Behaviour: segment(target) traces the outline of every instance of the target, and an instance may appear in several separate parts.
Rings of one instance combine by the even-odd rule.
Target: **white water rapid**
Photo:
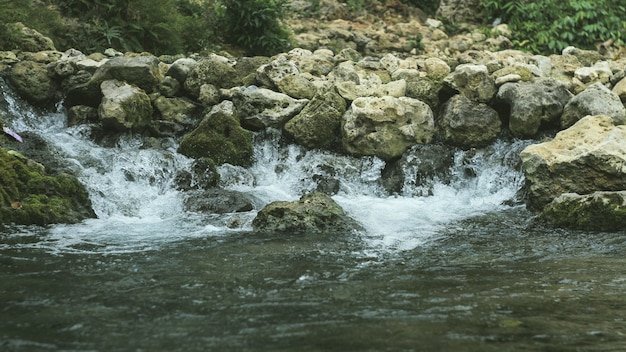
[[[410,180],[415,170],[403,170],[407,177],[401,194],[388,196],[379,183],[385,162],[373,157],[354,158],[321,151],[306,150],[299,146],[283,144],[275,131],[255,138],[255,164],[247,169],[226,165],[219,167],[222,188],[251,193],[261,206],[277,200],[296,200],[304,193],[315,189],[318,177],[331,178],[339,183],[339,191],[332,197],[349,214],[361,223],[367,231],[361,237],[374,250],[408,250],[427,243],[454,221],[506,208],[505,202],[514,198],[523,182],[523,174],[514,167],[517,154],[527,143],[523,141],[499,142],[483,150],[456,153],[449,180],[445,182],[435,181],[429,196],[423,196]],[[46,240],[32,245],[63,251],[99,251],[118,252],[148,250],[161,243],[188,237],[223,236],[233,232],[251,230],[251,222],[259,209],[243,214],[211,215],[185,212],[182,205],[184,194],[174,188],[174,179],[178,170],[190,167],[191,160],[176,153],[176,143],[172,140],[160,141],[160,148],[144,147],[141,136],[124,135],[113,146],[102,146],[92,142],[88,126],[67,127],[65,113],[42,114],[15,98],[2,86],[6,114],[13,117],[6,124],[20,133],[30,132],[40,136],[56,147],[88,190],[98,218],[71,225],[55,225],[46,230]],[[230,218],[239,217],[239,227],[232,228]],[[34,230],[23,228],[25,236]]]

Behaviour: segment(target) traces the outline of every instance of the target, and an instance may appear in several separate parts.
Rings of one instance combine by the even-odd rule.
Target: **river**
[[[219,167],[222,187],[252,194],[260,207],[274,200],[293,200],[315,188],[315,176],[330,174],[339,181],[339,192],[332,198],[365,227],[365,231],[339,234],[263,234],[252,231],[251,222],[257,212],[217,215],[183,211],[184,194],[173,185],[177,170],[188,168],[191,161],[176,153],[176,141],[162,140],[159,148],[146,148],[140,136],[126,135],[106,146],[92,142],[87,126],[67,127],[63,112],[42,114],[17,99],[4,87],[2,110],[13,117],[9,126],[18,131],[37,134],[54,145],[88,189],[98,218],[75,224],[40,227],[8,225],[0,233],[0,351],[626,351],[626,258],[626,233],[596,233],[571,231],[546,227],[513,199],[525,180],[515,161],[518,152],[532,141],[500,141],[483,150],[457,153],[447,182],[433,181],[427,196],[417,186],[406,181],[402,194],[386,195],[378,181],[385,163],[375,158],[355,158],[307,150],[280,140],[276,133],[256,134],[254,166],[246,169],[227,165]]]

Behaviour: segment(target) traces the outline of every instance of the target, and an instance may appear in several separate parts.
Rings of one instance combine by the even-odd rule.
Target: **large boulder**
[[[301,197],[300,200],[294,202],[280,201],[271,203],[264,207],[257,215],[252,224],[254,231],[269,232],[309,234],[314,233],[348,233],[362,229],[360,225],[346,214],[342,208],[329,196],[320,192],[315,192]]]
[[[98,109],[98,114],[104,128],[122,132],[130,130],[139,130],[148,126],[152,119],[152,115],[153,111],[149,96],[143,90],[139,88],[117,80],[109,80],[102,82],[101,87],[103,97],[100,105]]]
[[[296,142],[309,148],[318,148],[332,150],[340,145],[341,137],[341,120],[346,110],[346,102],[333,88],[325,90],[320,90],[299,114],[285,124],[284,129]]]
[[[66,173],[62,173],[55,175],[48,174],[44,166],[18,153],[0,148],[0,224],[7,224],[12,223],[30,225],[43,225],[55,223],[75,223],[87,218],[95,217],[87,191],[77,178]]]
[[[355,155],[371,155],[379,157],[384,160],[391,160],[399,157],[410,147],[416,144],[425,144],[431,141],[435,132],[433,112],[427,104],[419,100],[406,97],[397,98],[389,96],[373,97],[359,98],[354,101],[344,115],[342,121],[343,148],[348,152]]]
[[[234,63],[228,59],[218,55],[213,54],[208,57],[198,61],[191,69],[188,73],[184,82],[184,87],[192,97],[196,98],[199,96],[201,86],[205,84],[211,84],[219,88],[230,88],[238,85],[237,72],[234,67]]]
[[[553,79],[547,79],[530,82],[525,82],[507,83],[501,86],[497,94],[497,99],[510,106],[509,129],[514,136],[521,138],[530,138],[535,136],[542,125],[557,125],[564,108],[573,96],[567,89],[565,85]]]
[[[69,87],[65,101],[65,105],[69,107],[76,105],[98,106],[102,97],[102,93],[100,89],[102,82],[109,80],[115,80],[122,81],[140,88],[144,91],[149,94],[156,91],[163,78],[163,75],[159,67],[159,60],[153,56],[138,56],[134,57],[116,57],[107,61],[96,69],[92,76],[84,83],[80,82],[73,86]]]
[[[612,231],[621,231],[626,229],[626,191],[617,191],[613,192],[599,191],[585,195],[581,195],[574,193],[565,193],[556,198],[544,208],[541,217],[550,223],[557,226],[587,230]]]
[[[233,97],[233,102],[239,118],[243,127],[255,131],[263,130],[268,127],[280,128],[290,119],[300,112],[309,101],[306,99],[295,99],[285,94],[277,92],[264,88],[259,88],[255,86],[251,86],[242,89],[235,93]]]
[[[18,93],[31,103],[38,105],[52,103],[55,96],[55,85],[48,75],[48,71],[46,65],[30,61],[22,61],[17,63],[12,67],[9,78],[10,82]]]
[[[252,133],[242,128],[236,115],[231,101],[225,101],[209,109],[205,110],[203,120],[195,130],[185,136],[179,145],[178,152],[192,158],[209,158],[219,165],[226,163],[234,165],[249,166],[252,162],[253,149],[252,144]]]
[[[472,100],[479,102],[488,103],[495,95],[497,91],[494,80],[489,73],[487,66],[483,65],[467,64],[461,64],[456,67],[454,71],[444,78],[444,82],[451,88]]]
[[[582,118],[588,115],[603,115],[610,116],[616,125],[620,125],[626,123],[626,109],[622,103],[618,95],[610,90],[600,83],[595,83],[571,99],[565,107],[561,116],[561,127],[568,128]]]
[[[520,153],[524,173],[529,185],[528,202],[529,209],[539,210],[563,193],[589,194],[598,191],[617,191],[626,189],[626,143],[626,125],[615,126],[610,116],[586,116],[569,129],[559,132],[552,141],[529,146]]]
[[[473,101],[462,95],[455,95],[446,104],[443,109],[439,122],[444,141],[448,144],[466,149],[485,146],[496,140],[501,130],[501,122],[497,112],[492,108],[486,104]]]

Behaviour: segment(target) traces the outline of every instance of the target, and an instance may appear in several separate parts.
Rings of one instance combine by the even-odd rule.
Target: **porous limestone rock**
[[[573,125],[575,122],[588,115],[603,115],[610,116],[615,124],[620,125],[626,123],[626,109],[620,100],[619,96],[600,83],[595,83],[571,99],[563,110],[560,121],[563,128],[567,128]]]
[[[470,99],[479,102],[487,103],[494,97],[497,91],[494,80],[489,73],[487,66],[483,65],[466,64],[462,64],[457,66],[452,73],[445,77],[444,81],[448,86],[469,98]]]
[[[376,97],[357,98],[351,105],[342,118],[342,132],[344,149],[354,155],[372,155],[377,156],[384,160],[389,160],[400,157],[411,145],[428,143],[432,140],[435,130],[433,112],[427,104],[416,99],[405,97],[396,98],[390,96]]]
[[[564,108],[573,96],[567,89],[565,85],[553,79],[546,79],[530,82],[525,82],[507,83],[501,86],[497,95],[498,100],[503,102],[510,106],[509,128],[513,135],[520,138],[530,138],[535,136],[542,125],[557,125]]]
[[[236,92],[233,97],[233,102],[242,126],[253,131],[258,131],[270,127],[280,128],[290,119],[300,112],[308,102],[310,100],[304,99],[295,99],[285,94],[264,88],[259,88],[255,86],[250,86],[241,89]]]
[[[297,201],[290,202],[286,201],[279,201],[271,203],[264,207],[257,215],[252,224],[255,231],[276,233],[303,234],[328,233],[341,233],[345,234],[362,229],[358,223],[347,215],[341,207],[329,196],[320,192],[315,192],[303,196]]]
[[[501,122],[497,112],[492,108],[486,104],[473,101],[463,95],[454,95],[445,105],[439,119],[439,125],[442,131],[444,141],[448,144],[466,149],[485,146],[496,140],[501,130]]]
[[[98,114],[103,127],[121,132],[129,130],[138,130],[148,126],[151,121],[153,111],[149,96],[141,89],[124,82],[116,80],[107,80],[101,83],[101,89],[103,97],[101,103],[98,108]]]
[[[200,60],[197,63],[189,72],[183,84],[184,87],[191,97],[197,98],[200,93],[201,86],[205,84],[211,84],[218,88],[230,88],[236,86],[240,83],[237,72],[234,67],[234,62],[220,55],[212,54],[207,57]]]
[[[615,126],[611,117],[601,115],[584,117],[571,127],[558,133],[554,139],[550,141],[529,146],[520,153],[523,170],[529,186],[528,201],[528,208],[535,210],[540,210],[561,194],[568,193],[588,194],[598,191],[617,191],[626,190],[626,125]]]

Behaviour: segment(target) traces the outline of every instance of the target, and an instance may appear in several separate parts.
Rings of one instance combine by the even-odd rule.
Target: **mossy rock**
[[[87,218],[95,217],[87,191],[77,178],[64,173],[54,176],[46,175],[43,166],[14,152],[10,152],[0,147],[0,224],[14,223],[28,225],[43,225],[55,223],[75,223]]]
[[[220,165],[226,163],[234,165],[247,166],[251,165],[253,152],[252,141],[252,132],[244,129],[240,125],[238,120],[234,114],[231,102],[226,101],[216,106],[207,113],[198,127],[193,131],[184,137],[179,146],[178,152],[189,157],[196,159],[205,157],[213,160],[216,164]]]
[[[258,213],[252,224],[255,230],[263,232],[296,233],[346,233],[363,229],[356,221],[349,217],[339,205],[329,196],[320,192],[316,192],[302,196],[299,200],[294,202],[280,201],[274,202],[269,204]]]
[[[584,230],[607,231],[621,231],[626,230],[626,191],[606,192],[608,191],[601,191],[586,195],[581,195],[574,193],[565,193],[555,199],[543,209],[541,217],[548,222],[557,226]]]

